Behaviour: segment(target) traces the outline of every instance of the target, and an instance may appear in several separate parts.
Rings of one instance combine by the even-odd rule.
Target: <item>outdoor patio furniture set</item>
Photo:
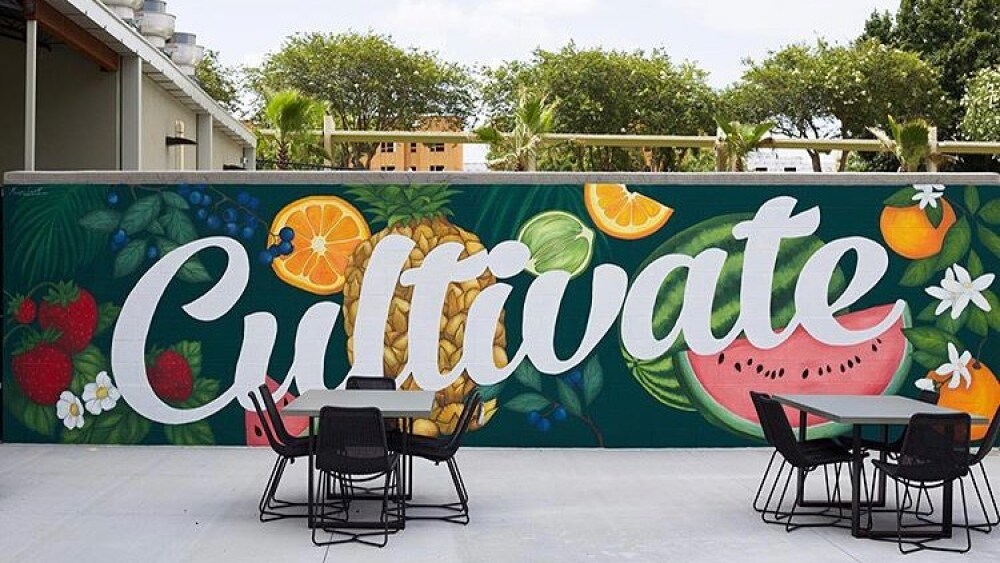
[[[987,418],[943,408],[924,401],[893,396],[807,395],[768,395],[750,392],[766,441],[775,448],[756,493],[752,506],[766,523],[784,526],[787,531],[810,527],[848,527],[854,537],[894,541],[903,554],[922,550],[966,552],[971,548],[971,530],[987,533],[1000,524],[1000,511],[983,463],[1000,433],[1000,408],[994,416],[975,453],[970,452],[971,424],[985,424]],[[809,414],[852,427],[850,437],[806,439],[806,419]],[[822,468],[826,497],[815,501],[805,499],[806,479]],[[973,485],[983,520],[970,522],[966,493],[966,479]],[[953,523],[953,493],[957,481],[963,513],[962,523]],[[893,513],[895,522],[889,529],[876,529],[873,517],[880,513]],[[848,466],[851,500],[844,501],[840,490],[843,467]],[[940,543],[952,537],[955,527],[964,530],[964,543],[957,547]],[[798,439],[787,416],[786,408],[800,411]],[[861,430],[868,425],[880,428],[880,440],[863,439]],[[894,506],[887,506],[886,491],[888,478],[895,486]],[[889,440],[889,426],[903,427],[898,440]],[[940,502],[936,510],[930,492],[940,490]],[[873,473],[870,480],[864,462],[871,457]],[[794,492],[789,494],[793,476],[796,483]],[[781,459],[776,472],[772,472],[777,458]],[[977,466],[982,480],[975,475]]]
[[[453,435],[442,438],[429,438],[412,433],[412,420],[430,415],[434,397],[434,392],[417,391],[402,393],[396,392],[395,381],[388,377],[354,377],[348,379],[345,390],[310,390],[279,411],[268,388],[263,385],[250,396],[269,442],[277,457],[258,506],[261,522],[289,518],[305,518],[312,533],[313,543],[318,546],[354,542],[381,547],[386,545],[389,536],[405,528],[407,520],[432,519],[461,524],[469,523],[468,494],[455,457],[473,418],[481,414],[482,402],[478,392],[467,395]],[[414,456],[447,466],[457,494],[457,501],[441,504],[413,503],[412,462]],[[287,465],[303,458],[308,459],[308,502],[296,502],[277,498],[277,491]],[[310,417],[308,437],[293,437],[285,427],[281,415]],[[379,507],[377,519],[365,518],[357,506],[364,501],[374,501]],[[317,536],[322,532],[331,533],[331,539],[323,540]]]

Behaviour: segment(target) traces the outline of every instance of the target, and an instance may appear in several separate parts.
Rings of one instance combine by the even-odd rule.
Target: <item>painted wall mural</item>
[[[20,442],[143,444],[265,444],[265,438],[245,394],[265,381],[283,406],[304,389],[340,386],[348,374],[391,376],[402,388],[437,390],[433,416],[416,422],[416,431],[433,437],[453,433],[465,396],[478,388],[487,403],[468,440],[477,445],[618,447],[721,446],[757,444],[761,436],[747,391],[889,394],[938,393],[938,403],[990,416],[1000,401],[1000,386],[990,366],[999,366],[1000,304],[995,274],[1000,268],[1000,187],[948,185],[851,186],[399,185],[259,186],[182,184],[9,186],[4,189],[4,440]],[[844,429],[822,420],[808,420],[813,435],[834,435]],[[294,433],[305,430],[305,420],[288,420]]]

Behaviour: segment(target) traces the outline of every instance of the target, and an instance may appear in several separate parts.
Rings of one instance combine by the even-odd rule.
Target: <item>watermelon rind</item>
[[[744,418],[737,416],[710,396],[701,384],[689,360],[686,350],[674,354],[674,363],[681,388],[690,401],[695,410],[711,423],[742,437],[764,439],[760,425]],[[905,348],[902,357],[882,395],[890,395],[896,393],[907,379],[911,366],[912,344],[903,336]],[[811,426],[807,428],[807,439],[826,438],[842,435],[850,429],[849,425],[831,422]],[[911,317],[909,307],[905,307],[902,318],[903,329],[911,327]]]

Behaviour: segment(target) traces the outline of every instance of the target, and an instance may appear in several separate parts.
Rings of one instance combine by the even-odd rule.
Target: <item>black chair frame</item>
[[[299,509],[308,507],[308,503],[288,501],[277,498],[277,492],[288,463],[294,464],[296,459],[308,457],[308,438],[293,438],[285,427],[267,385],[261,385],[258,391],[264,404],[264,410],[253,392],[248,393],[269,444],[277,457],[258,505],[259,519],[262,523],[289,518],[306,518],[308,513]]]

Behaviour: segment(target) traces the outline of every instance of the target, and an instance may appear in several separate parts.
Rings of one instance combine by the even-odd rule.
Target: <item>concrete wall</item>
[[[185,138],[197,140],[197,125],[196,114],[174,98],[154,81],[145,76],[143,82],[142,166],[143,170],[157,171],[166,170],[177,170],[176,155],[177,151],[183,151],[184,161],[183,170],[193,170],[197,169],[196,147],[192,145],[167,148],[165,140],[167,136],[175,136],[175,122],[182,121],[185,126]]]
[[[0,89],[0,147],[0,176],[4,172],[23,169],[23,149],[24,101],[23,80],[25,55],[24,46],[22,42],[0,36],[0,75],[3,85]]]
[[[55,44],[50,50],[39,48],[38,55],[37,141],[37,170],[115,170],[118,163],[118,77],[116,73],[104,71],[70,47]]]
[[[242,146],[234,141],[219,128],[217,126],[213,131],[213,159],[212,168],[215,170],[223,170],[225,165],[233,165],[242,166],[243,150]]]

